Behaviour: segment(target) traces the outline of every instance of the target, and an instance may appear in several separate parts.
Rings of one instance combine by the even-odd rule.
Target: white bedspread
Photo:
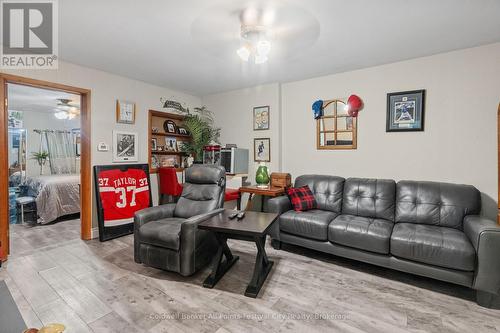
[[[75,214],[80,212],[80,175],[76,174],[68,175],[54,175],[46,176],[28,177],[25,184],[29,188],[28,193],[36,198],[37,211],[39,216],[38,222],[44,224],[51,222],[64,215]]]

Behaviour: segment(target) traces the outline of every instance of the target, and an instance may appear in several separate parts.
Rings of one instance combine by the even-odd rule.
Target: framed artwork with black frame
[[[254,161],[257,162],[269,162],[271,161],[270,142],[270,138],[255,138],[254,141]]]
[[[413,91],[409,91],[390,93],[387,94],[387,105],[386,128],[386,132],[418,131],[424,131],[425,107],[425,90],[415,90]]]
[[[133,233],[134,227],[134,214],[138,211],[152,206],[152,201],[149,168],[148,164],[129,164],[125,165],[102,165],[94,166],[94,179],[95,183],[99,234],[99,238],[101,242]]]
[[[254,130],[269,130],[270,122],[270,107],[268,106],[260,106],[258,107],[254,107],[253,110],[253,114]]]

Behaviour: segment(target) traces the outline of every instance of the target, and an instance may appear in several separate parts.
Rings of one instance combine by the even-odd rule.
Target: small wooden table
[[[278,214],[247,211],[243,220],[237,220],[235,219],[231,220],[227,217],[233,212],[231,210],[227,210],[197,225],[199,229],[208,230],[213,232],[219,244],[218,250],[212,261],[212,271],[208,277],[204,281],[203,286],[207,288],[213,288],[222,277],[240,257],[233,256],[227,244],[227,239],[235,239],[255,242],[258,250],[255,266],[252,278],[245,291],[245,296],[249,297],[256,298],[270,271],[273,265],[273,261],[269,260],[265,251],[265,242],[268,229],[278,219]],[[225,260],[222,259],[225,255]]]
[[[251,208],[251,204],[253,195],[261,195],[261,212],[265,211],[264,210],[264,205],[265,197],[275,197],[280,196],[285,194],[285,189],[280,187],[273,187],[269,186],[265,187],[261,187],[254,185],[250,186],[244,186],[239,189],[240,193],[248,193],[250,194],[245,210],[247,211]]]

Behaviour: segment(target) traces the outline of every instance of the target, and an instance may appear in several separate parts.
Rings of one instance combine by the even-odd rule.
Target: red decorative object
[[[99,232],[99,240],[103,241],[133,233],[134,221],[134,213],[140,210],[152,206],[152,202],[150,186],[149,168],[147,164],[130,164],[126,165],[100,165],[94,166],[94,177],[96,192],[96,197]]]
[[[347,102],[348,108],[348,112],[349,116],[356,117],[363,106],[363,102],[359,96],[353,94],[349,97]]]
[[[287,194],[295,211],[305,211],[317,208],[317,203],[314,196],[309,187],[306,185],[301,187],[295,188],[290,188],[287,190]]]
[[[183,188],[183,186],[179,184],[178,180],[177,175],[176,169],[172,167],[159,167],[160,193],[162,195],[169,195],[177,197],[181,195]]]
[[[233,189],[227,188],[225,191],[225,202],[234,201],[232,200],[237,200],[240,198],[240,194],[239,189]]]

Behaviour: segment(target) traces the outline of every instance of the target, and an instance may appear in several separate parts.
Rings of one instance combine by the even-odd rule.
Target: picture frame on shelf
[[[152,138],[151,141],[151,151],[157,151],[158,147],[157,142],[157,138]]]
[[[133,124],[135,123],[136,115],[136,104],[133,102],[122,100],[117,100],[116,103],[116,119],[117,123],[128,124]]]
[[[415,90],[411,91],[397,92],[387,94],[386,132],[422,131],[424,131],[425,109],[425,90]]]
[[[160,167],[160,163],[157,156],[156,155],[152,155],[151,158],[151,165],[153,169],[158,169]]]
[[[113,162],[117,163],[124,162],[131,162],[138,161],[138,133],[134,132],[128,132],[124,131],[114,130],[113,133]]]
[[[270,126],[270,107],[268,106],[260,106],[258,107],[254,107],[253,110],[253,120],[254,124],[253,129],[256,130],[269,130]]]
[[[164,129],[164,130],[166,133],[170,133],[175,134],[177,131],[177,126],[174,121],[170,120],[166,120],[163,125]]]
[[[179,140],[177,140],[177,151],[180,152],[184,152],[184,142]]]
[[[165,151],[177,152],[177,139],[174,137],[165,137]]]
[[[178,133],[182,135],[188,135],[188,131],[184,128],[182,127],[178,127]]]
[[[257,162],[270,162],[271,160],[270,142],[270,138],[255,138],[254,141],[254,161]]]

